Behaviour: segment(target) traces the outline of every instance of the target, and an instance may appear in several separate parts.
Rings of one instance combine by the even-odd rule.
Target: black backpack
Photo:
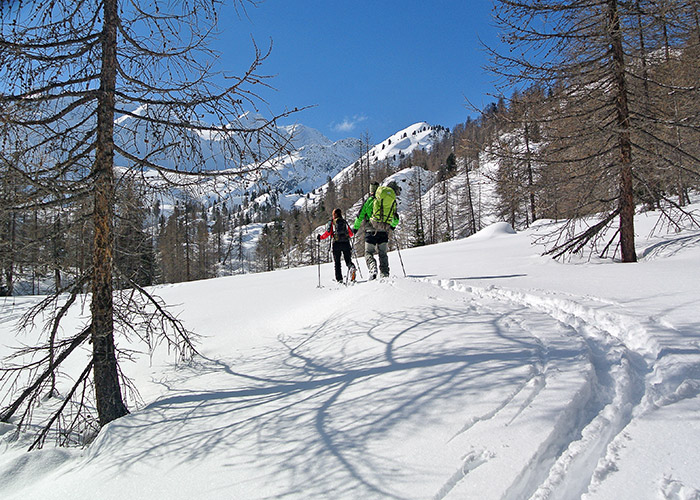
[[[332,225],[332,230],[333,240],[341,242],[344,241],[349,241],[350,238],[348,229],[348,225],[346,221],[341,217],[333,220]]]

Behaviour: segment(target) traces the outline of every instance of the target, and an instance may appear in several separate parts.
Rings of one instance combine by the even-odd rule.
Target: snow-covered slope
[[[121,346],[139,350],[123,367],[139,388],[145,404],[110,425],[85,449],[54,449],[49,441],[43,451],[26,453],[27,437],[13,438],[9,424],[0,429],[0,498],[10,500],[299,498],[348,499],[424,498],[445,499],[688,499],[700,497],[700,333],[700,232],[693,230],[648,238],[659,214],[649,213],[637,217],[639,264],[619,264],[603,261],[562,264],[543,257],[531,240],[551,222],[518,234],[505,224],[490,226],[471,238],[401,251],[406,277],[397,253],[389,254],[393,278],[346,287],[333,284],[331,264],[159,287],[157,291],[189,327],[201,334],[200,357],[179,365],[162,348],[149,355],[146,346],[119,341]],[[3,299],[0,315],[0,354],[32,338],[32,332],[17,338],[12,325],[37,297]],[[87,310],[75,305],[65,329],[82,327]],[[44,400],[38,415],[62,401]],[[80,361],[69,367],[73,375],[84,367]],[[64,394],[71,377],[58,380]]]
[[[436,173],[415,167],[398,173],[386,180],[385,184],[396,179],[402,188],[399,205],[403,220],[409,222],[400,225],[397,229],[397,235],[405,244],[413,239],[419,207],[422,211],[425,226],[432,227],[435,233],[429,240],[437,242],[465,237],[499,220],[495,208],[496,199],[494,177],[498,162],[487,153],[482,153],[478,168],[473,168],[467,173],[464,165],[460,165],[457,174],[439,182]],[[416,199],[419,179],[421,190],[421,199],[419,204]]]
[[[332,177],[332,181],[337,189],[350,179],[353,173],[357,171],[358,167],[357,162],[363,162],[371,164],[385,161],[395,165],[403,158],[417,149],[429,151],[432,147],[444,134],[444,130],[440,127],[434,127],[424,122],[418,122],[398,132],[374,146],[361,158],[357,155],[354,162]],[[328,188],[328,184],[324,178],[323,183],[319,183],[315,192],[296,199],[294,205],[299,208],[314,206],[324,197]]]
[[[369,150],[368,155],[370,162],[379,162],[387,160],[394,162],[399,160],[403,156],[407,156],[417,149],[422,149],[429,151],[434,143],[441,138],[444,133],[443,129],[439,127],[434,127],[425,122],[418,122],[396,133],[373,147]]]
[[[198,188],[190,190],[190,194],[205,199],[230,200],[237,204],[241,203],[245,192],[264,192],[272,190],[283,195],[311,190],[324,183],[359,156],[360,140],[351,138],[332,142],[319,131],[301,124],[277,126],[278,143],[286,143],[290,153],[276,158],[265,164],[264,168],[252,175],[243,176],[235,183],[231,177],[213,178],[200,184]],[[187,135],[194,145],[192,151],[202,151],[201,155],[189,157],[172,157],[166,153],[151,159],[167,167],[187,171],[195,171],[201,168],[215,171],[230,169],[235,166],[225,161],[231,154],[223,145],[219,134],[193,132]],[[143,153],[149,150],[149,131],[145,126],[136,124],[134,119],[128,115],[121,115],[115,121],[115,133],[123,147],[132,153]],[[259,116],[250,113],[240,116],[237,124],[231,124],[231,128],[251,127],[258,126],[265,121]],[[129,162],[118,156],[117,164],[128,168]],[[146,177],[158,182],[161,177],[146,173]],[[270,154],[263,143],[262,158]],[[144,114],[147,110],[139,108],[133,114]],[[148,108],[149,113],[157,113],[156,109]]]
[[[274,159],[266,163],[260,172],[242,177],[238,182],[232,182],[231,177],[210,178],[189,189],[188,194],[204,200],[228,201],[238,205],[244,205],[247,198],[250,205],[243,207],[243,211],[255,219],[253,212],[256,208],[274,203],[279,207],[285,209],[315,206],[326,192],[328,179],[332,179],[338,189],[356,170],[362,147],[360,139],[348,138],[332,142],[317,130],[298,124],[278,127],[281,136],[289,138],[291,153]],[[419,122],[400,131],[371,148],[362,161],[396,163],[417,149],[429,150],[444,134],[444,129]],[[200,134],[198,140],[202,142],[202,149],[212,156],[201,162],[209,168],[216,169],[222,167],[220,160],[226,155],[216,138]],[[137,149],[146,147],[144,132],[135,136],[130,143]],[[196,163],[197,159],[179,159],[181,169],[189,169],[195,167],[186,163],[191,161]],[[154,182],[159,182],[160,176],[147,174],[145,178],[152,178]],[[246,198],[244,193],[256,193],[254,197]],[[129,120],[121,116],[118,121]],[[249,121],[256,117],[243,117]],[[162,201],[163,205],[169,205],[169,201]]]
[[[341,170],[358,157],[360,149],[360,140],[349,138],[328,144],[318,143],[310,143],[298,148],[291,154],[277,160],[274,166],[274,172],[267,175],[265,181],[267,185],[273,187],[284,195],[293,195],[299,191],[305,193],[313,190],[334,176]],[[284,204],[283,208],[289,208],[292,202]],[[301,195],[296,194],[296,199]]]

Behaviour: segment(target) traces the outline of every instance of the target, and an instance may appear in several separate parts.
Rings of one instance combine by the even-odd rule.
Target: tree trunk
[[[112,269],[113,259],[113,236],[112,231],[114,203],[114,174],[113,169],[114,155],[113,128],[116,78],[117,0],[104,0],[104,26],[102,36],[102,57],[101,80],[98,102],[97,117],[97,146],[93,174],[95,186],[93,215],[94,232],[92,295],[91,307],[95,394],[100,425],[102,426],[128,413],[123,401],[119,383],[114,341]]]
[[[632,163],[630,129],[630,119],[628,105],[628,94],[625,70],[621,28],[618,10],[617,0],[608,0],[608,9],[615,88],[616,94],[617,133],[618,137],[620,170],[620,238],[622,262],[637,262],[635,247],[634,222],[635,205],[633,187]]]
[[[532,159],[529,134],[530,132],[529,127],[529,123],[526,121],[524,125],[524,137],[526,149],[526,164],[528,180],[528,185],[531,219],[533,223],[537,219],[535,195],[534,190],[534,183],[532,163]]]
[[[61,259],[62,248],[61,240],[62,236],[61,221],[60,215],[55,218],[52,237],[53,249],[53,257],[54,273],[55,289],[57,294],[62,287],[61,282],[61,273],[60,269],[61,265]]]
[[[691,3],[691,7],[693,11],[693,17],[695,22],[696,34],[698,39],[698,43],[700,43],[700,15],[698,14],[698,10],[699,6],[697,1],[693,0]]]
[[[7,295],[11,297],[14,293],[14,271],[16,255],[15,256],[16,251],[15,247],[16,243],[17,214],[13,211],[10,216],[9,225],[9,257],[7,265],[5,269],[5,275],[7,287]]]
[[[469,213],[470,219],[470,229],[471,231],[469,235],[477,233],[476,218],[473,201],[471,185],[469,173],[469,160],[465,160],[465,167],[467,195],[467,205]]]
[[[450,212],[449,185],[450,181],[447,179],[444,186],[445,194],[445,218],[446,226],[445,235],[442,239],[454,240],[453,226],[450,222]]]
[[[418,225],[420,232],[424,237],[425,233],[423,221],[424,213],[423,215],[422,198],[421,170],[420,167],[417,171],[418,176],[417,185],[417,192],[418,214],[417,218],[418,222]]]

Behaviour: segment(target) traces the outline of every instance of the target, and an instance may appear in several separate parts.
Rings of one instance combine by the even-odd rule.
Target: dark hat
[[[379,186],[379,183],[375,181],[371,181],[369,187],[369,193],[373,195]]]

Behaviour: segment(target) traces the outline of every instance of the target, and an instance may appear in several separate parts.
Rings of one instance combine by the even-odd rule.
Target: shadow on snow
[[[195,464],[213,453],[230,468],[245,468],[249,473],[231,477],[231,482],[262,481],[272,497],[304,493],[307,497],[350,494],[355,497],[405,498],[418,495],[418,487],[441,473],[438,465],[421,461],[419,450],[433,446],[444,446],[466,422],[506,405],[540,370],[543,356],[541,344],[511,315],[479,310],[466,305],[428,308],[385,314],[363,313],[363,322],[344,314],[333,317],[316,326],[280,337],[280,345],[268,348],[256,356],[232,360],[205,359],[175,373],[181,379],[168,381],[169,395],[140,411],[113,423],[92,446],[114,455],[115,467],[121,469],[142,461],[170,455],[181,463]],[[549,352],[547,357],[572,358],[581,354],[580,350]],[[208,390],[177,389],[195,382],[198,387],[214,386]]]

